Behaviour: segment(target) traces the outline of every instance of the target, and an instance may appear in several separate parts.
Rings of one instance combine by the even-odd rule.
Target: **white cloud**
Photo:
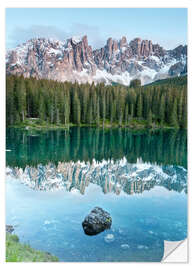
[[[25,27],[15,27],[11,33],[9,32],[6,33],[7,36],[6,41],[7,39],[6,45],[7,49],[15,48],[19,44],[23,43],[32,38],[40,37],[51,38],[60,40],[64,40],[73,36],[79,36],[81,37],[87,34],[88,38],[88,42],[92,47],[94,49],[100,48],[104,46],[108,37],[112,36],[113,38],[120,39],[124,34],[114,31],[113,36],[112,33],[106,34],[105,37],[99,27],[93,25],[89,25],[78,23],[71,24],[71,28],[67,31],[58,27],[50,25],[33,25],[27,28]],[[144,36],[141,35],[141,39],[149,39],[153,41],[153,43],[158,43],[166,49],[173,49],[179,45],[184,43],[182,42],[178,42],[171,37],[161,38],[158,36],[151,37],[150,35]],[[128,42],[134,38],[140,35],[135,34],[132,38],[130,34],[129,37],[125,32],[125,35],[127,38]]]
[[[44,25],[33,25],[28,28],[22,27],[15,27],[13,31],[9,34],[7,34],[7,42],[6,47],[9,48],[13,48],[22,43],[23,43],[32,38],[42,37],[47,38],[51,38],[60,40],[64,40],[73,36],[76,35],[82,36],[87,35],[89,44],[90,45],[95,49],[104,46],[105,40],[101,35],[99,28],[95,26],[89,26],[84,24],[80,24],[76,23],[78,24],[72,24],[70,31],[66,31],[54,26]]]

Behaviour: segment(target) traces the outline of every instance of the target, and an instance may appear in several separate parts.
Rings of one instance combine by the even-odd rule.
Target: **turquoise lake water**
[[[28,243],[35,248],[49,252],[59,257],[60,261],[82,262],[95,261],[126,261],[149,262],[160,261],[163,256],[164,240],[171,241],[184,240],[187,236],[187,135],[185,131],[132,132],[125,129],[119,129],[105,130],[93,128],[72,128],[68,131],[59,130],[46,132],[24,131],[17,129],[7,129],[6,146],[7,175],[6,180],[6,224],[11,224],[15,226],[15,232],[19,237],[21,242]],[[85,235],[81,225],[84,218],[96,205],[109,212],[112,218],[112,228],[94,236]]]

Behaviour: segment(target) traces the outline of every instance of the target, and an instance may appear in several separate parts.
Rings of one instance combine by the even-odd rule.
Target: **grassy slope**
[[[6,262],[57,262],[58,260],[58,258],[48,253],[36,250],[25,244],[21,244],[17,235],[12,235],[9,233],[7,233],[6,236]]]

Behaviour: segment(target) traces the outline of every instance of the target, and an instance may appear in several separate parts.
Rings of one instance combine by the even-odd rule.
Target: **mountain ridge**
[[[38,79],[44,78],[60,81],[67,81],[83,83],[89,82],[110,84],[114,82],[129,86],[131,80],[136,78],[141,80],[143,85],[158,80],[173,76],[177,76],[187,73],[187,45],[181,45],[172,50],[166,50],[158,44],[153,44],[151,40],[143,40],[140,38],[135,38],[128,43],[126,37],[122,37],[119,41],[108,37],[105,47],[93,50],[88,43],[87,35],[81,38],[77,37],[73,37],[64,41],[57,41],[52,39],[36,38],[30,40],[13,50],[9,50],[6,55],[6,74],[22,75],[25,77],[34,77]]]

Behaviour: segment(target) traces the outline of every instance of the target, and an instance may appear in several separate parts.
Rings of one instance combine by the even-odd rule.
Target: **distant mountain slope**
[[[126,37],[122,37],[119,41],[109,38],[105,46],[100,49],[94,50],[88,44],[87,35],[82,38],[74,37],[65,41],[58,41],[42,38],[32,39],[14,49],[7,52],[6,57],[6,70],[7,74],[22,75],[25,77],[34,77],[38,79],[42,78],[63,81],[67,81],[85,83],[85,82],[94,83],[104,82],[106,84],[118,83],[128,86],[131,80],[136,78],[141,79],[143,85],[157,80],[162,79],[172,76],[182,75],[187,73],[187,46],[179,46],[172,50],[165,50],[158,44],[153,44],[151,40],[144,40],[136,38],[128,43]]]
[[[177,84],[175,85],[187,85],[187,75],[183,75],[185,76],[181,76],[169,78],[161,80],[157,80],[149,84],[146,84],[145,87],[147,86],[158,85],[162,85],[166,84],[170,85],[169,84],[173,85]]]

